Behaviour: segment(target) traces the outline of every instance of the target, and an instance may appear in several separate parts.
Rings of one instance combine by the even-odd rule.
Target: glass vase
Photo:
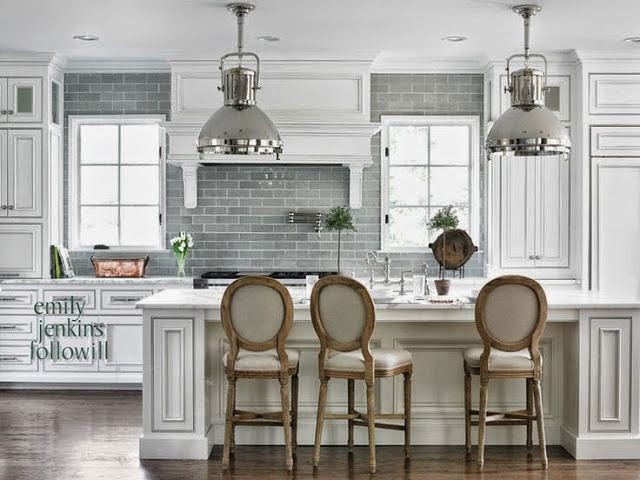
[[[176,257],[177,265],[177,276],[180,277],[185,277],[186,275],[185,269],[186,263],[186,257]]]

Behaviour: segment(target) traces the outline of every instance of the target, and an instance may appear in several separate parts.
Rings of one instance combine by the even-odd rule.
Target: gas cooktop
[[[285,271],[263,272],[239,271],[209,271],[201,275],[201,278],[215,280],[231,280],[251,275],[266,276],[280,280],[305,280],[307,275],[317,275],[318,277],[322,277],[330,275],[334,275],[338,272],[330,271]]]

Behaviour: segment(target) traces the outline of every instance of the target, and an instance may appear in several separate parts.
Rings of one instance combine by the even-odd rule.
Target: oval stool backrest
[[[539,339],[543,332],[547,314],[547,305],[546,296],[543,289],[538,282],[530,278],[516,275],[509,275],[496,278],[487,283],[479,293],[476,304],[476,324],[486,348],[495,348],[505,351],[514,351],[530,348],[534,345],[536,350]]]
[[[321,278],[316,284],[311,295],[311,314],[314,327],[322,345],[338,351],[347,352],[355,350],[367,345],[371,337],[375,323],[375,308],[372,300],[365,286],[352,278],[335,275]]]
[[[239,279],[230,284],[224,293],[221,305],[221,312],[223,327],[231,344],[236,343],[238,347],[253,351],[264,351],[276,347],[279,338],[284,336],[285,341],[291,328],[293,319],[293,304],[288,290],[279,282],[268,277],[258,276],[247,276]]]

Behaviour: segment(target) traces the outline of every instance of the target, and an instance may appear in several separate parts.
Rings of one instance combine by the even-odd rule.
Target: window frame
[[[138,246],[110,246],[109,251],[132,252],[167,251],[166,240],[166,152],[165,130],[162,125],[166,120],[166,115],[158,114],[132,115],[125,114],[121,115],[69,115],[68,120],[68,195],[68,230],[69,248],[75,251],[95,251],[91,246],[82,246],[79,239],[80,231],[80,190],[79,185],[80,177],[79,173],[80,165],[79,153],[80,141],[80,127],[84,125],[134,125],[157,124],[160,130],[159,187],[159,213],[161,217],[158,242],[156,245]]]
[[[465,126],[469,128],[470,152],[469,177],[469,224],[468,228],[470,236],[478,241],[480,237],[480,163],[480,119],[478,115],[381,115],[381,171],[381,213],[380,217],[381,233],[381,250],[385,252],[425,253],[430,251],[428,245],[421,247],[399,247],[390,245],[389,236],[389,226],[386,222],[386,217],[389,213],[389,157],[385,154],[389,144],[389,131],[391,126],[415,126],[419,127],[446,126]]]

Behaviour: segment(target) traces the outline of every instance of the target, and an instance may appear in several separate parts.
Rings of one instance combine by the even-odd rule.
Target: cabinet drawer
[[[38,290],[7,290],[3,289],[0,293],[0,310],[8,309],[33,310],[33,306],[37,302],[38,296]]]
[[[605,157],[636,157],[640,156],[640,127],[636,126],[628,126],[624,127],[618,126],[604,126],[600,127],[591,127],[591,155]]]
[[[0,315],[0,340],[13,340],[17,339],[24,340],[35,340],[37,337],[37,331],[38,317],[35,315]]]
[[[72,301],[75,302],[84,302],[84,310],[96,310],[96,295],[95,290],[89,290],[85,289],[79,290],[44,290],[44,302],[53,302],[60,303],[63,310],[60,314],[64,314],[64,303]],[[58,314],[57,310],[54,314]]]
[[[135,304],[139,301],[153,294],[153,290],[101,290],[101,308],[106,310],[129,309],[135,308]]]
[[[6,342],[4,343],[0,343],[0,371],[6,372],[15,371],[38,371],[38,361],[31,358],[31,349],[30,342]]]

